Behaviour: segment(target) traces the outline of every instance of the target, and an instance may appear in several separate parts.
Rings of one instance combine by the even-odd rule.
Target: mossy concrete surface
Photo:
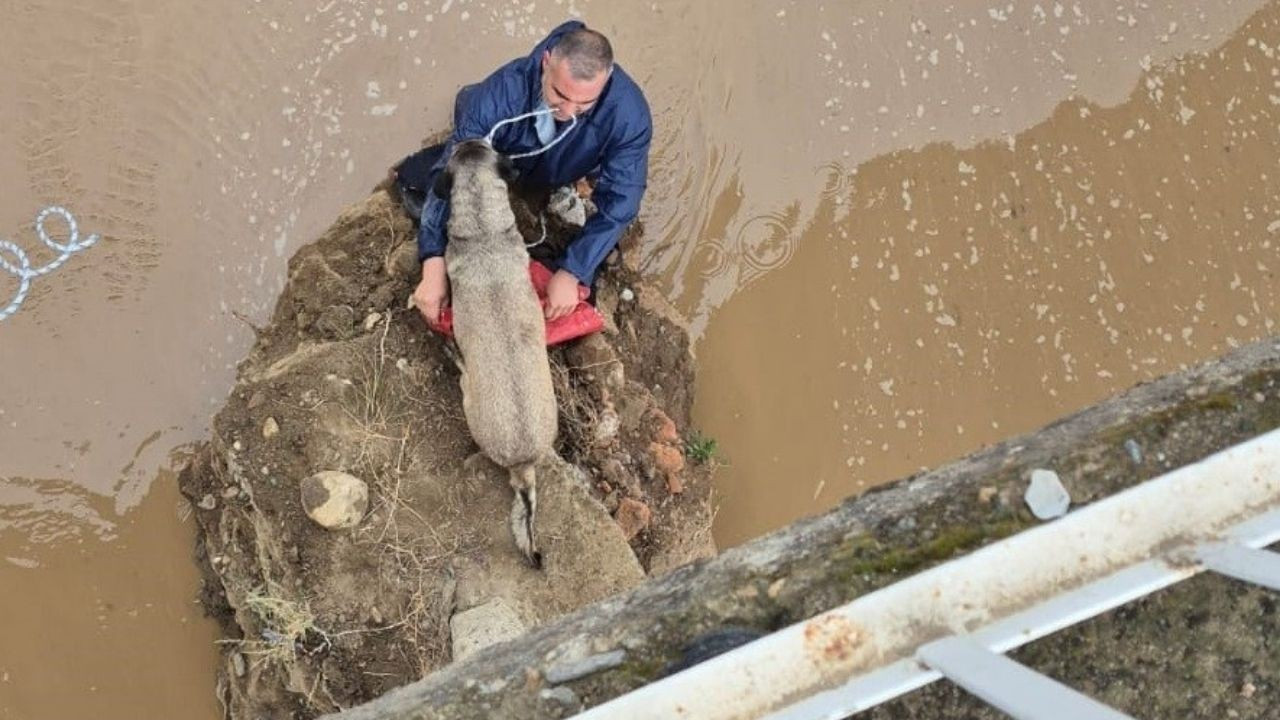
[[[1037,524],[1020,499],[1033,468],[1057,471],[1076,505],[1090,503],[1280,426],[1280,342],[1270,340],[1245,347],[1206,365],[1142,385],[1031,434],[1014,438],[949,465],[852,498],[827,514],[801,521],[718,556],[655,578],[632,592],[597,603],[523,637],[494,647],[340,716],[345,720],[565,717],[657,679],[699,636],[730,627],[769,632],[812,616],[926,568]],[[1012,656],[1140,718],[1280,718],[1280,625],[1275,596],[1232,581],[1204,576],[1022,649]],[[1002,717],[952,686],[938,683],[865,715],[876,718],[963,718]],[[622,664],[551,689],[544,680],[548,666],[617,649],[627,651]]]

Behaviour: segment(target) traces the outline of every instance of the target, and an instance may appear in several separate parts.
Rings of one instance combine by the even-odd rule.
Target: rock
[[[546,681],[552,685],[558,685],[622,665],[627,651],[620,649],[609,652],[597,654],[578,660],[558,663],[548,668],[544,674]]]
[[[1124,440],[1123,447],[1133,463],[1138,465],[1142,464],[1143,456],[1141,448],[1137,442],[1131,438]]]
[[[608,458],[601,466],[601,472],[605,479],[612,487],[617,488],[631,496],[639,496],[643,493],[638,479],[616,458]]]
[[[507,601],[503,598],[496,597],[483,604],[455,614],[450,618],[450,628],[452,637],[453,659],[456,662],[488,646],[520,636],[526,631],[523,621]]]
[[[312,520],[326,529],[344,529],[353,527],[359,524],[368,508],[368,489],[365,482],[349,474],[337,471],[322,471],[303,480],[301,484],[301,496],[302,506]]]
[[[582,199],[571,186],[563,186],[555,190],[548,200],[547,211],[554,215],[567,224],[582,227],[586,221],[586,208]]]
[[[246,672],[246,665],[245,660],[242,654],[238,652],[233,652],[231,655],[231,661],[234,673],[237,678],[243,678]]]
[[[594,333],[584,337],[569,347],[566,354],[569,363],[576,369],[583,371],[590,379],[602,381],[605,386],[613,391],[621,390],[625,382],[624,369],[613,346],[604,338],[602,333]]]
[[[993,486],[985,486],[980,488],[978,494],[978,501],[984,504],[990,504],[997,495],[999,490]]]
[[[596,445],[601,446],[609,445],[617,438],[621,425],[621,421],[615,409],[607,405],[600,414],[593,430],[593,438]]]
[[[234,485],[224,488],[221,494],[224,499],[231,499],[237,497],[240,493],[240,488]]]
[[[679,443],[679,435],[674,421],[664,412],[660,408],[655,408],[651,411],[650,418],[654,426],[652,438],[655,442],[670,444],[674,445]]]
[[[366,316],[362,324],[363,327],[366,332],[371,331],[382,319],[381,313],[373,312]]]
[[[390,276],[398,278],[411,278],[420,272],[420,265],[418,261],[418,249],[415,241],[403,242],[392,250],[384,262],[384,271]]]
[[[1252,682],[1246,681],[1241,687],[1239,693],[1243,698],[1248,699],[1252,697],[1256,692],[1257,688]]]
[[[685,462],[683,455],[680,450],[672,446],[654,442],[650,444],[650,452],[653,457],[655,469],[665,476],[669,492],[673,494],[680,494],[683,490],[683,484],[679,474],[684,470]]]
[[[262,436],[266,439],[270,439],[279,433],[280,429],[276,420],[272,417],[268,417],[264,423],[262,430]]]
[[[1031,474],[1031,480],[1024,497],[1026,503],[1036,517],[1042,520],[1057,518],[1065,514],[1070,504],[1070,496],[1056,473],[1051,470],[1041,469],[1034,469]]]
[[[197,504],[197,507],[204,510],[214,510],[217,506],[217,499],[211,494],[205,494]]]
[[[620,299],[625,302],[629,302],[633,301],[635,297],[635,293],[629,288],[623,288],[620,293]]]
[[[649,526],[652,515],[650,508],[644,503],[632,498],[624,498],[619,502],[617,510],[614,516],[627,540],[631,541],[634,537]]]
[[[351,307],[344,305],[332,305],[325,309],[315,323],[316,328],[332,339],[342,340],[349,339],[354,334],[355,314]]]
[[[571,688],[564,686],[558,686],[553,688],[544,688],[539,692],[539,696],[545,700],[550,700],[570,710],[576,711],[581,708],[581,703],[576,694]]]

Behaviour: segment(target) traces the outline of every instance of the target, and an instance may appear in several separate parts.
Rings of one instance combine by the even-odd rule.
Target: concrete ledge
[[[719,556],[658,577],[630,593],[598,603],[515,640],[492,647],[373,702],[335,716],[347,720],[564,717],[656,679],[701,636],[729,627],[771,631],[824,611],[922,569],[1038,523],[1021,503],[1021,493],[1032,468],[1050,468],[1058,472],[1076,504],[1091,502],[1280,426],[1280,344],[1272,340],[1252,345],[1200,367],[1145,384],[1031,434],[1015,438],[937,470],[909,478],[848,501],[827,514],[799,522]],[[572,693],[546,692],[546,668],[618,650],[626,651],[621,663],[569,683]]]

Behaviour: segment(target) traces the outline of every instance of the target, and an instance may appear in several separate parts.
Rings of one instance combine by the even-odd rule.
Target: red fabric
[[[555,321],[546,322],[546,345],[551,346],[603,330],[603,319],[597,310],[586,301],[591,291],[586,287],[578,284],[579,302],[575,309],[567,315]],[[536,261],[531,260],[529,264],[530,280],[537,294],[542,308],[546,308],[546,293],[549,282],[553,274],[551,270]],[[430,325],[431,329],[447,336],[453,336],[451,307],[444,307],[441,312],[438,323]]]

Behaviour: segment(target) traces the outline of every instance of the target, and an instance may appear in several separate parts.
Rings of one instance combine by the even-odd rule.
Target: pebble
[[[620,299],[627,302],[634,300],[636,294],[629,288],[623,288],[620,293]]]
[[[198,507],[205,510],[212,510],[216,508],[217,504],[217,499],[211,494],[205,494],[197,504]]]
[[[236,486],[227,486],[222,492],[222,497],[225,499],[231,499],[239,495],[239,488]]]
[[[1065,514],[1070,505],[1070,497],[1055,471],[1044,469],[1034,469],[1031,475],[1031,480],[1025,494],[1025,502],[1036,517],[1042,520],[1054,519]]]
[[[244,658],[241,653],[236,652],[231,654],[231,660],[234,672],[237,677],[244,677],[246,670],[246,666]]]
[[[576,694],[572,689],[564,686],[558,686],[554,688],[545,688],[540,691],[540,696],[542,699],[551,700],[567,708],[576,710],[582,706]]]
[[[276,420],[272,417],[268,417],[264,423],[262,430],[262,436],[266,439],[270,439],[279,433],[280,429]]]
[[[232,449],[238,452],[243,449],[242,443],[238,440],[232,443]]]
[[[552,666],[546,670],[545,679],[550,685],[558,685],[622,665],[627,651],[619,649],[613,651],[590,656],[580,660],[561,663]]]
[[[1123,446],[1125,450],[1134,464],[1141,464],[1142,462],[1143,456],[1141,448],[1136,441],[1131,438],[1124,441]]]
[[[630,498],[623,498],[618,504],[615,519],[622,531],[626,540],[630,541],[643,530],[648,527],[651,521],[652,513],[649,507],[641,501]]]
[[[382,318],[381,313],[373,312],[366,316],[363,322],[363,327],[365,331],[371,331]]]

